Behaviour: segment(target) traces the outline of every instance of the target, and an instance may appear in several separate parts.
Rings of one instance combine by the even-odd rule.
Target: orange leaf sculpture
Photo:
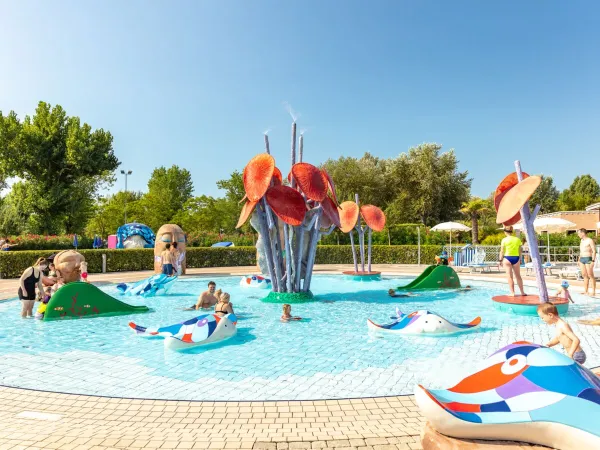
[[[244,169],[243,174],[243,181],[246,194],[249,200],[255,202],[259,201],[265,194],[271,183],[275,167],[275,161],[273,157],[266,153],[258,155],[251,159]]]
[[[537,176],[531,176],[520,182],[506,193],[503,197],[498,208],[497,217],[497,223],[505,223],[515,216],[529,199],[541,183],[541,178]]]
[[[341,203],[339,207],[339,213],[341,226],[339,227],[343,233],[347,233],[351,231],[355,226],[357,222],[359,214],[359,209],[358,205],[354,202],[350,201],[346,201]]]
[[[333,200],[335,203],[337,207],[339,204],[336,193],[335,189],[335,185],[332,179],[328,173],[325,169],[321,169],[321,170],[327,181],[328,187],[333,197]]]
[[[296,163],[292,168],[292,174],[296,182],[302,191],[309,199],[320,202],[327,196],[327,181],[323,173],[316,167],[307,163]]]
[[[518,178],[516,171],[505,177],[501,182],[496,189],[494,196],[494,205],[497,212],[502,199],[507,192],[519,183]],[[521,218],[519,211],[515,216],[505,222],[504,225],[508,226],[513,225],[519,222]],[[523,177],[524,179],[529,177],[528,173],[523,172]]]
[[[322,227],[327,228],[332,224],[339,228],[341,226],[339,210],[333,200],[328,196],[326,196],[321,203],[324,213],[322,217]],[[327,218],[329,223],[325,226],[326,223],[323,219]]]
[[[374,231],[379,232],[383,230],[385,226],[386,220],[385,215],[381,209],[373,205],[363,205],[360,209],[361,214],[367,225]]]
[[[280,170],[276,167],[275,166],[273,176],[272,178],[274,185],[281,185],[283,182],[282,174]]]
[[[290,225],[295,226],[301,225],[304,219],[306,211],[306,205],[304,199],[300,193],[294,189],[287,186],[280,185],[270,187],[267,191],[266,196],[266,200],[273,211],[281,220]]]
[[[258,202],[256,201],[253,202],[248,200],[244,205],[241,212],[238,222],[235,229],[239,228],[246,223],[246,222],[252,213],[255,207]]]

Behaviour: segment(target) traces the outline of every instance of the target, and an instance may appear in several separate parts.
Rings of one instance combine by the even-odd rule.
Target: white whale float
[[[247,276],[243,276],[240,281],[240,286],[245,288],[249,288],[266,289],[271,288],[271,280],[262,276],[258,275],[249,275]]]
[[[150,328],[137,325],[131,321],[129,324],[136,334],[144,337],[161,336],[165,338],[164,347],[173,350],[181,350],[223,341],[232,337],[237,333],[237,317],[233,314],[228,314],[222,317],[216,314],[205,314],[180,323],[168,326],[156,328]]]
[[[425,310],[421,310],[415,311],[409,314],[404,314],[396,307],[397,319],[392,323],[380,325],[375,323],[367,318],[367,324],[369,331],[379,333],[402,334],[408,335],[415,334],[443,335],[460,333],[474,330],[479,327],[482,318],[478,317],[466,324],[462,324],[454,323],[432,312]]]

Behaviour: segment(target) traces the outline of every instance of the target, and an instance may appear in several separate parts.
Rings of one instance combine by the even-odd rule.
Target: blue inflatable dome
[[[143,224],[135,223],[130,223],[119,227],[116,234],[117,238],[117,248],[154,248],[155,242],[155,234],[149,227]]]

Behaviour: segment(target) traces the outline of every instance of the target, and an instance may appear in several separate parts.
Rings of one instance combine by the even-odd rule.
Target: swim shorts
[[[579,258],[580,263],[584,264],[585,265],[592,264],[593,260],[592,261],[592,257],[583,256]]]
[[[510,262],[512,266],[518,264],[520,259],[519,256],[505,256],[504,258]]]
[[[163,264],[163,269],[162,273],[166,275],[171,276],[173,273],[173,265],[171,264]]]

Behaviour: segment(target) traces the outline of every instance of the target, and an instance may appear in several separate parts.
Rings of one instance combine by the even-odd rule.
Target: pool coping
[[[0,386],[0,443],[3,447],[79,449],[140,448],[251,448],[267,450],[346,447],[351,448],[375,448],[421,449],[420,435],[424,422],[412,395],[387,396],[325,400],[263,401],[242,401],[161,400],[61,393],[45,390]],[[192,269],[189,277],[245,275],[255,268]],[[383,275],[413,276],[426,266],[375,265],[373,270],[380,270]],[[151,271],[122,273],[102,278],[101,282],[134,281],[150,276]],[[503,282],[496,276],[462,273],[461,279],[474,281]],[[345,265],[322,266],[316,266],[316,273],[337,274],[353,266]],[[0,288],[15,285],[19,280],[0,280]],[[536,282],[527,278],[524,285],[534,287]],[[46,420],[52,425],[47,427],[39,426]],[[582,291],[575,281],[573,290]],[[557,284],[547,278],[548,285]]]

